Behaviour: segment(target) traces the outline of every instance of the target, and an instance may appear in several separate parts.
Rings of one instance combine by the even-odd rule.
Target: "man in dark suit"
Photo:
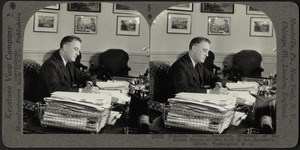
[[[42,101],[44,97],[49,97],[52,92],[59,91],[87,92],[92,93],[99,93],[100,90],[96,87],[92,87],[92,82],[87,80],[93,79],[87,75],[83,73],[76,67],[75,68],[74,62],[76,58],[79,54],[81,48],[81,44],[82,40],[78,37],[74,36],[65,36],[61,41],[60,45],[60,49],[54,52],[52,56],[47,60],[46,60],[40,69],[39,77],[40,76],[39,82],[38,93],[38,101]],[[82,85],[86,87],[84,89],[77,85]]]
[[[203,63],[208,55],[210,48],[210,40],[206,38],[202,37],[197,37],[192,39],[189,45],[189,49],[188,53],[184,55],[175,62],[174,62],[169,71],[170,97],[174,97],[175,94],[181,92],[189,92],[208,93],[223,94],[227,94],[228,92],[226,88],[222,88],[221,79],[219,76],[215,75],[204,67]],[[208,82],[213,86],[217,84],[213,89],[209,90],[204,88],[204,81]]]

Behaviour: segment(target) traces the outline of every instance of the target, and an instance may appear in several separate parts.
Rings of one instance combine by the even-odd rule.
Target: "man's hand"
[[[83,93],[100,93],[100,89],[97,87],[93,86],[93,83],[91,81],[87,81],[87,84],[85,88],[83,89],[82,90]]]
[[[227,95],[228,93],[228,89],[227,88],[223,88],[222,85],[222,83],[218,82],[216,83],[216,87],[210,91],[210,94],[223,94]]]

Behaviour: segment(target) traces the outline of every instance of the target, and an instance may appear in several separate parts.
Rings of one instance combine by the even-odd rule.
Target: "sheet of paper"
[[[248,91],[257,90],[259,85],[257,82],[243,81],[239,81],[236,83],[226,83],[226,86],[230,89],[228,90],[243,91]]]

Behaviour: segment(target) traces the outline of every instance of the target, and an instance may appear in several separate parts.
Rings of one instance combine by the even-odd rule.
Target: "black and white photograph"
[[[246,13],[246,14],[251,15],[265,15],[264,12],[256,8],[249,6],[247,6]]]
[[[124,35],[135,36],[139,36],[140,28],[140,19],[139,17],[131,16],[118,16],[117,19],[117,35]]]
[[[231,20],[230,22],[230,17],[219,17],[209,16],[208,19],[208,34],[211,35],[230,35],[230,26]]]
[[[114,3],[113,8],[113,13],[126,13],[133,14],[138,13],[138,11],[132,8],[129,8],[131,7],[123,4]]]
[[[257,36],[268,37],[272,37],[273,35],[273,27],[272,22],[271,20],[267,18],[251,17],[250,19],[251,23],[250,28],[250,36]]]
[[[68,3],[68,11],[73,11],[88,12],[101,12],[101,3],[85,2],[81,2],[83,3]]]
[[[299,19],[298,8],[290,2],[251,2],[251,8],[260,8],[260,10],[249,9],[249,2],[236,2],[232,3],[220,2],[209,3],[197,2],[121,2],[106,1],[92,2],[60,1],[62,2],[48,1],[10,1],[3,5],[3,23],[2,78],[2,137],[6,148],[130,148],[265,148],[291,148],[298,140],[298,95],[298,59],[299,48],[298,25]],[[269,12],[262,16],[246,13],[250,11]],[[280,15],[275,13],[284,9]]]
[[[192,16],[188,14],[180,14],[170,13],[169,12],[168,17],[167,33],[173,33],[186,34],[190,34],[191,32],[191,26]]]
[[[89,34],[96,34],[97,32],[97,16],[80,15],[75,15],[75,16],[74,20],[75,18],[74,28],[75,33],[80,34],[78,33],[86,34],[84,33]]]
[[[55,4],[57,5],[50,5],[44,8],[44,9],[55,10],[60,10],[60,4]]]
[[[58,32],[58,13],[40,12],[36,12],[34,16],[34,31],[37,32]]]
[[[224,13],[233,14],[234,12],[234,4],[230,3],[201,3],[201,12],[206,13]]]
[[[181,3],[183,4],[179,4],[175,6],[173,6],[167,9],[170,9],[168,10],[182,11],[187,11],[192,12],[193,10],[193,3]]]

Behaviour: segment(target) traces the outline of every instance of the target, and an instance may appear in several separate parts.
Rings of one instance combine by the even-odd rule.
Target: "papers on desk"
[[[168,99],[169,105],[166,109],[166,115],[164,118],[166,127],[167,126],[184,128],[188,129],[205,131],[209,132],[220,133],[224,131],[230,124],[234,115],[234,111],[236,99],[233,95],[206,94],[196,93],[179,93],[173,98]]]
[[[111,95],[103,93],[97,94],[88,93],[66,92],[55,92],[51,94],[51,97],[44,98],[45,103],[40,109],[39,114],[42,126],[52,126],[64,128],[74,129],[94,132],[98,133],[105,125],[109,114],[109,109],[111,105]]]
[[[129,82],[123,81],[108,81],[106,82],[97,82],[97,86],[101,88],[100,92],[103,93],[110,94],[113,99],[113,102],[116,103],[121,104],[125,104],[125,103],[130,101],[130,96],[128,96],[129,88]]]
[[[101,89],[108,90],[128,90],[129,88],[129,82],[125,81],[109,81],[105,82],[97,82],[97,86],[101,88]]]
[[[247,115],[243,112],[239,112],[237,111],[236,110],[235,115],[233,119],[231,124],[235,126],[239,126],[239,124],[240,124],[242,120],[246,119]]]
[[[256,91],[255,90],[257,91],[259,84],[256,82],[240,81],[236,82],[238,83],[226,83],[226,87],[227,86],[229,90],[238,91],[254,91],[252,90]]]
[[[236,97],[236,103],[238,104],[247,105],[249,106],[253,105],[256,99],[255,97],[251,95],[249,91],[229,91],[229,95],[232,95]]]

